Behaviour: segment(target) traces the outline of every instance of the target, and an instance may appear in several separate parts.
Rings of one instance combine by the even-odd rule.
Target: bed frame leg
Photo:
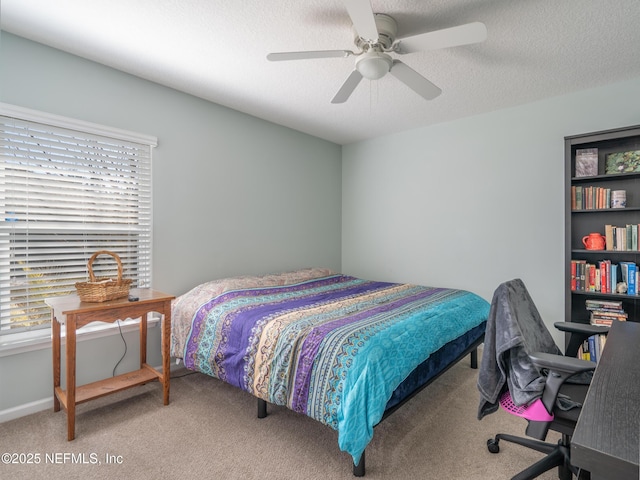
[[[258,418],[265,418],[267,415],[267,403],[266,401],[262,399],[258,399]]]
[[[363,452],[359,461],[358,465],[353,464],[353,475],[356,477],[361,477],[365,476],[365,452]]]
[[[471,364],[471,368],[473,369],[477,369],[478,367],[478,355],[477,348],[473,349],[470,354],[471,358],[470,362]]]

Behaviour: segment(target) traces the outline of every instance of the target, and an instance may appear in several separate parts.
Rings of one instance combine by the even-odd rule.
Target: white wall
[[[564,318],[564,136],[640,124],[640,77],[630,81],[447,123],[378,138],[343,147],[342,272],[370,278],[462,288],[474,291],[489,300],[499,283],[517,277],[522,278],[546,321],[551,324]]]
[[[29,108],[156,136],[159,143],[153,154],[153,288],[177,295],[205,280],[240,274],[258,274],[312,266],[323,266],[340,270],[341,226],[341,147],[335,144],[237,112],[27,40],[2,32],[0,47],[0,101]],[[4,411],[52,397],[51,349],[46,342],[42,349],[30,350],[17,355],[0,350],[0,422]],[[88,341],[78,348],[93,353],[86,358],[78,358],[85,366],[84,381],[96,380],[118,361],[122,352],[120,336]],[[152,343],[149,360],[159,366],[159,328],[152,328],[149,333]],[[130,347],[124,366],[136,369],[136,350]],[[131,342],[137,343],[131,332]]]

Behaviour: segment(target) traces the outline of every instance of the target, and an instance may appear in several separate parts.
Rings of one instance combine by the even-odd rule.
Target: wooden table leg
[[[76,404],[75,400],[76,386],[76,320],[75,315],[68,314],[66,324],[66,389],[67,409],[68,441],[75,439],[75,410]]]
[[[143,368],[143,366],[146,362],[147,344],[147,325],[148,313],[145,313],[141,316],[140,321],[140,368]]]
[[[170,381],[170,346],[171,324],[171,301],[166,301],[164,307],[164,314],[161,320],[162,324],[161,344],[162,354],[163,386],[163,395],[164,405],[169,405]]]
[[[52,330],[52,352],[53,374],[53,388],[54,412],[58,412],[60,409],[60,402],[56,393],[56,388],[60,387],[61,367],[60,363],[61,361],[61,343],[60,341],[61,325],[56,319],[52,310],[51,320]]]

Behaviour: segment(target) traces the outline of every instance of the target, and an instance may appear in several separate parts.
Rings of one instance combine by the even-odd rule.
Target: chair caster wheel
[[[490,453],[495,453],[493,454],[499,453],[500,449],[499,447],[498,440],[492,438],[487,440],[487,447]]]

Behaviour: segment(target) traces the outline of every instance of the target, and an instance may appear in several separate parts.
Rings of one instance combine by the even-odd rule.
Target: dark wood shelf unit
[[[581,239],[593,232],[605,234],[605,224],[620,226],[628,224],[640,224],[640,172],[613,174],[605,174],[607,154],[640,150],[640,125],[629,127],[565,137],[565,316],[568,321],[589,323],[589,313],[586,309],[585,300],[601,298],[622,300],[623,307],[629,316],[628,321],[640,321],[640,296],[634,295],[571,290],[571,259],[586,260],[591,263],[609,259],[616,263],[622,261],[633,261],[640,266],[640,251],[630,250],[586,250]],[[571,189],[574,185],[603,187],[615,190],[626,190],[626,208],[607,208],[591,210],[572,210],[571,197]],[[575,177],[576,149],[598,148],[598,175],[586,177]]]

